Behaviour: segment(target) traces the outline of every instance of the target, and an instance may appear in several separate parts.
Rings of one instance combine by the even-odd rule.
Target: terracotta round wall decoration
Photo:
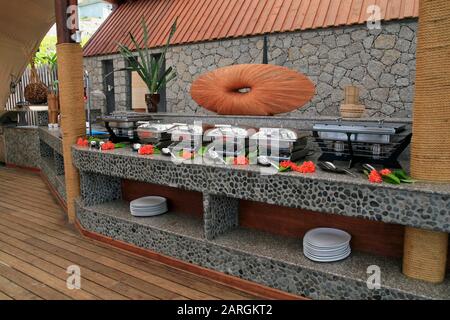
[[[265,64],[241,64],[220,68],[202,75],[194,81],[191,87],[191,96],[202,107],[222,115],[271,115],[288,112],[303,106],[315,95],[315,86],[305,75],[284,67]]]

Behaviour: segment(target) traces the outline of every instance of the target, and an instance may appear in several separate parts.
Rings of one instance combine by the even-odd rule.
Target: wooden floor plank
[[[0,178],[2,182],[2,184],[12,187],[17,187],[23,192],[29,189],[33,188],[34,191],[48,191],[44,189],[39,189],[45,187],[45,183],[41,180],[35,180],[18,176],[8,175],[4,175],[0,174]],[[39,179],[39,175],[36,175],[37,179]]]
[[[20,300],[42,300],[40,297],[25,289],[21,287],[15,283],[4,277],[0,275],[0,287],[3,292],[4,293],[13,299]]]
[[[2,225],[17,231],[22,231],[33,238],[34,241],[38,239],[45,242],[64,249],[92,260],[144,281],[148,282],[167,290],[174,292],[192,299],[214,299],[214,297],[197,291],[169,280],[164,279],[158,276],[153,275],[134,268],[128,265],[85,249],[60,240],[50,236],[35,231],[28,227],[22,225],[18,228],[14,223],[5,219],[0,221],[0,225]]]
[[[0,191],[2,198],[0,205],[0,299],[21,299],[25,300],[38,299],[255,299],[259,297],[197,275],[165,265],[160,262],[128,252],[85,238],[72,226],[67,223],[65,214],[38,173],[14,168],[0,168]],[[67,274],[66,270],[68,265],[78,265],[81,269],[81,290],[69,290],[66,285]]]
[[[18,196],[18,192],[14,189],[8,189],[4,186],[0,184],[0,192],[2,196],[8,199],[15,199],[18,203],[32,204],[40,208],[46,209],[50,209],[59,213],[63,210],[61,208],[57,203],[51,201],[54,201],[52,194],[39,194],[29,193],[25,196]]]
[[[74,299],[89,300],[97,299],[97,297],[82,290],[69,290],[66,285],[66,281],[58,278],[53,275],[33,266],[2,251],[0,251],[0,262],[8,265],[12,268],[26,274],[40,282],[60,292],[61,293]]]
[[[154,297],[120,282],[112,278],[110,278],[100,273],[83,266],[82,277],[90,280],[112,290],[113,291],[121,294],[130,299],[156,299]],[[56,255],[48,251],[43,250],[4,233],[0,231],[0,239],[5,242],[32,254],[40,257],[49,262],[64,268],[70,265],[76,264],[75,262]]]
[[[2,292],[0,292],[0,300],[12,300],[14,299],[4,293]]]
[[[149,292],[159,299],[177,299],[182,296],[149,283],[143,282],[142,280],[119,271],[115,269],[96,262],[96,259],[89,259],[75,252],[70,251],[60,247],[35,238],[30,241],[28,236],[18,231],[11,228],[5,228],[0,225],[0,231],[21,239],[40,249],[54,253],[56,255],[65,257],[81,267],[86,267],[114,279],[118,281],[124,282],[137,289],[145,292]]]
[[[102,247],[89,240],[81,239],[77,237],[64,234],[30,223],[19,220],[15,221],[25,226],[34,230],[67,242],[80,247],[103,255],[142,270],[164,278],[190,287],[218,298],[225,299],[231,299],[235,300],[253,298],[254,297],[213,282],[210,280],[185,272],[178,270],[166,266],[161,263],[145,260],[135,256],[134,257],[125,255],[121,252],[107,248]]]
[[[48,286],[29,276],[4,264],[0,263],[0,274],[4,277],[15,283],[21,287],[31,292],[44,299],[49,300],[66,300],[70,299],[69,297]]]
[[[26,215],[21,212],[17,212],[13,210],[7,209],[7,210],[0,208],[0,216],[5,216],[5,217],[9,216],[22,221],[22,220],[26,222],[27,223],[35,223],[33,224],[44,226],[49,229],[56,230],[54,231],[59,230],[59,232],[70,235],[74,235],[75,231],[73,227],[69,225],[66,224],[66,225],[65,229],[62,225],[49,222],[43,220],[38,217],[33,216],[28,214],[29,215]]]
[[[34,213],[38,213],[40,215],[51,218],[57,223],[65,223],[66,219],[64,215],[62,210],[60,210],[49,208],[42,208],[38,205],[32,204],[28,204],[21,201],[14,201],[10,199],[4,199],[1,203],[6,208],[12,209],[16,211],[21,211],[25,210],[30,211]]]
[[[19,213],[24,214],[35,217],[54,224],[61,225],[61,226],[65,224],[65,221],[63,217],[58,218],[54,217],[51,217],[41,213],[37,210],[35,209],[33,210],[21,208],[16,205],[12,205],[1,200],[0,205],[0,212],[6,211],[7,210],[11,211],[13,210]]]
[[[60,279],[65,282],[69,275],[66,273],[67,267],[75,264],[69,263],[64,268],[33,255],[26,252],[5,242],[0,241],[0,254],[3,252],[8,254],[52,275],[56,278]],[[81,284],[81,290],[101,299],[112,300],[123,300],[127,298],[100,285],[86,278],[83,271],[83,276]]]

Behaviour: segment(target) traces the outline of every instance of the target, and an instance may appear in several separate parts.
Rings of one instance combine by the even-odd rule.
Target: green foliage
[[[37,52],[35,56],[35,64],[38,65],[47,65],[49,66],[51,71],[53,72],[56,68],[57,64],[57,59],[56,52],[52,52],[50,51],[45,53],[43,52]]]
[[[56,67],[56,51],[57,37],[52,35],[45,36],[40,45],[35,57],[35,64],[40,65],[49,64],[53,71]],[[83,47],[89,39],[88,37],[83,37],[80,45]]]
[[[384,181],[391,184],[400,184],[401,182],[399,178],[393,173],[389,173],[391,174],[383,175],[382,176],[383,181]]]
[[[417,181],[413,179],[402,169],[396,169],[398,170],[394,170],[393,173],[402,183],[413,183]]]
[[[128,66],[116,71],[128,70],[137,72],[147,86],[150,93],[157,93],[160,88],[176,77],[176,73],[174,69],[170,67],[164,71],[161,70],[165,59],[166,53],[177,27],[177,20],[175,20],[172,26],[166,43],[162,50],[158,60],[150,53],[148,48],[149,38],[148,30],[143,17],[142,16],[141,25],[143,30],[144,40],[144,46],[141,47],[134,36],[130,31],[129,36],[137,52],[138,57],[135,56],[132,49],[119,43],[118,45],[119,51],[128,64]]]

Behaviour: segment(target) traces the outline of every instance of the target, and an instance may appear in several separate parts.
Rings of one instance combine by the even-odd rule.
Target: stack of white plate
[[[311,230],[306,233],[303,239],[303,247],[304,255],[309,259],[318,262],[333,262],[345,259],[350,255],[351,251],[350,244],[351,236],[346,232],[338,229],[328,228],[317,228]]]
[[[158,196],[147,196],[134,200],[130,202],[130,210],[132,215],[138,217],[147,217],[159,215],[168,212],[167,202],[166,198]]]

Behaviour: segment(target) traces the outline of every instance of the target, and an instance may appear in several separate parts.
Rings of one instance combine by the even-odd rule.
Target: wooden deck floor
[[[63,212],[38,174],[26,171],[1,167],[0,172],[0,299],[254,299],[258,297],[196,275],[82,237],[73,227],[67,224]],[[71,264],[81,267],[81,290],[69,290],[66,285],[67,269]]]

